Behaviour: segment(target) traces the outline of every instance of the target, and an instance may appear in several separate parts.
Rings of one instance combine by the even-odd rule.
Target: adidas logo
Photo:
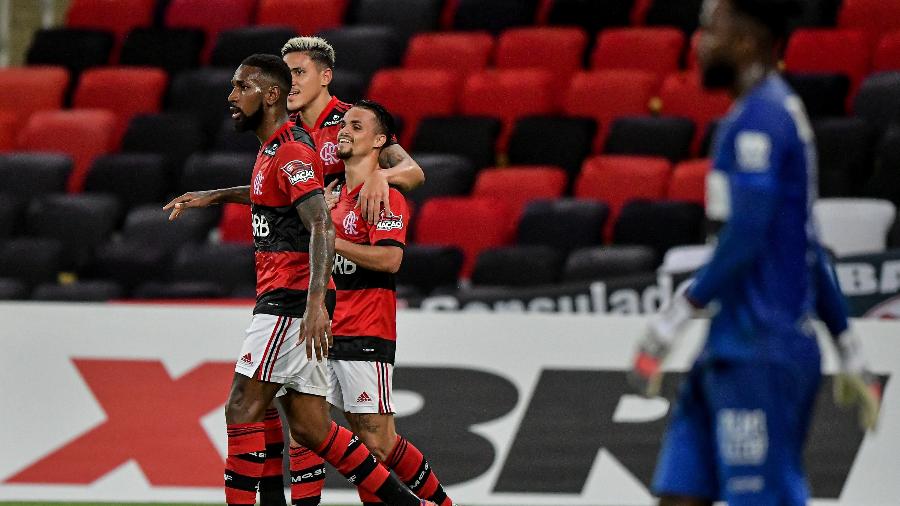
[[[372,400],[365,390],[364,392],[360,394],[356,400],[357,403],[365,403],[372,402]]]
[[[252,364],[252,362],[251,353],[247,353],[240,359],[242,363],[248,364]]]

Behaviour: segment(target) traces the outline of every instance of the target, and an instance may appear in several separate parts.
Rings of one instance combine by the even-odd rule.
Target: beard
[[[728,89],[733,88],[737,80],[737,70],[733,63],[723,60],[719,60],[710,63],[706,66],[702,68],[702,86],[706,89],[713,90]]]
[[[234,127],[237,132],[255,131],[259,127],[262,122],[263,116],[263,108],[261,103],[255,112],[254,112],[248,116],[241,110],[238,118],[234,120]]]

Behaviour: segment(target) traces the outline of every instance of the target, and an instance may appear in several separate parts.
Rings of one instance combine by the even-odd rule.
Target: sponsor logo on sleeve
[[[399,230],[403,228],[403,219],[402,215],[396,215],[392,214],[389,216],[385,216],[383,212],[381,218],[376,226],[376,230],[381,231]]]
[[[300,182],[307,182],[315,177],[315,173],[312,164],[296,160],[292,160],[283,166],[281,169],[288,177],[290,184],[294,185]]]
[[[756,131],[745,131],[738,134],[735,140],[737,161],[741,170],[752,172],[762,172],[768,170],[770,166],[771,150],[771,139],[767,133]]]

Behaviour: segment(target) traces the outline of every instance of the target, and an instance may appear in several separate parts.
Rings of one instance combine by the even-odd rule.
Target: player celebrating
[[[802,464],[802,449],[821,375],[819,350],[810,319],[817,311],[837,341],[842,370],[836,381],[838,402],[860,401],[863,427],[872,428],[877,415],[879,387],[873,376],[867,373],[857,339],[849,332],[843,301],[811,224],[811,205],[815,197],[816,155],[812,131],[800,100],[775,71],[776,46],[786,33],[787,21],[802,5],[796,0],[705,0],[701,16],[703,34],[697,50],[705,87],[726,88],[738,99],[716,133],[713,167],[708,179],[707,213],[711,220],[723,223],[713,257],[697,276],[694,282],[652,321],[638,348],[631,376],[648,396],[657,394],[660,380],[660,365],[695,310],[717,300],[706,343],[681,388],[660,455],[652,487],[663,505],[701,505],[724,499],[729,505],[805,505],[809,495]]]
[[[290,71],[281,59],[270,55],[253,55],[244,60],[235,72],[228,100],[237,129],[254,131],[262,144],[252,174],[252,192],[236,189],[191,193],[178,197],[165,206],[174,220],[184,209],[223,202],[251,204],[257,271],[257,303],[239,358],[226,407],[228,446],[225,474],[226,501],[230,505],[254,505],[265,459],[264,413],[277,394],[289,420],[292,436],[332,464],[355,485],[391,505],[426,505],[386,470],[353,434],[331,422],[325,398],[329,387],[327,372],[327,347],[331,339],[330,318],[335,302],[334,285],[330,278],[333,256],[334,231],[324,199],[321,183],[321,165],[309,134],[288,120],[286,96],[290,88]]]

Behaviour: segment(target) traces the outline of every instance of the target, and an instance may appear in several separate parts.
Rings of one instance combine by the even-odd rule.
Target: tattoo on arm
[[[224,203],[236,203],[249,205],[251,204],[250,193],[250,186],[238,186],[240,187],[235,187],[219,190],[222,194],[220,201]]]
[[[310,261],[310,276],[309,295],[324,295],[327,288],[332,269],[334,251],[335,233],[323,195],[315,195],[298,204],[296,208],[302,222],[311,234],[309,247]]]
[[[388,169],[396,166],[408,156],[404,149],[400,145],[395,143],[382,149],[379,155],[379,164],[381,168]]]

